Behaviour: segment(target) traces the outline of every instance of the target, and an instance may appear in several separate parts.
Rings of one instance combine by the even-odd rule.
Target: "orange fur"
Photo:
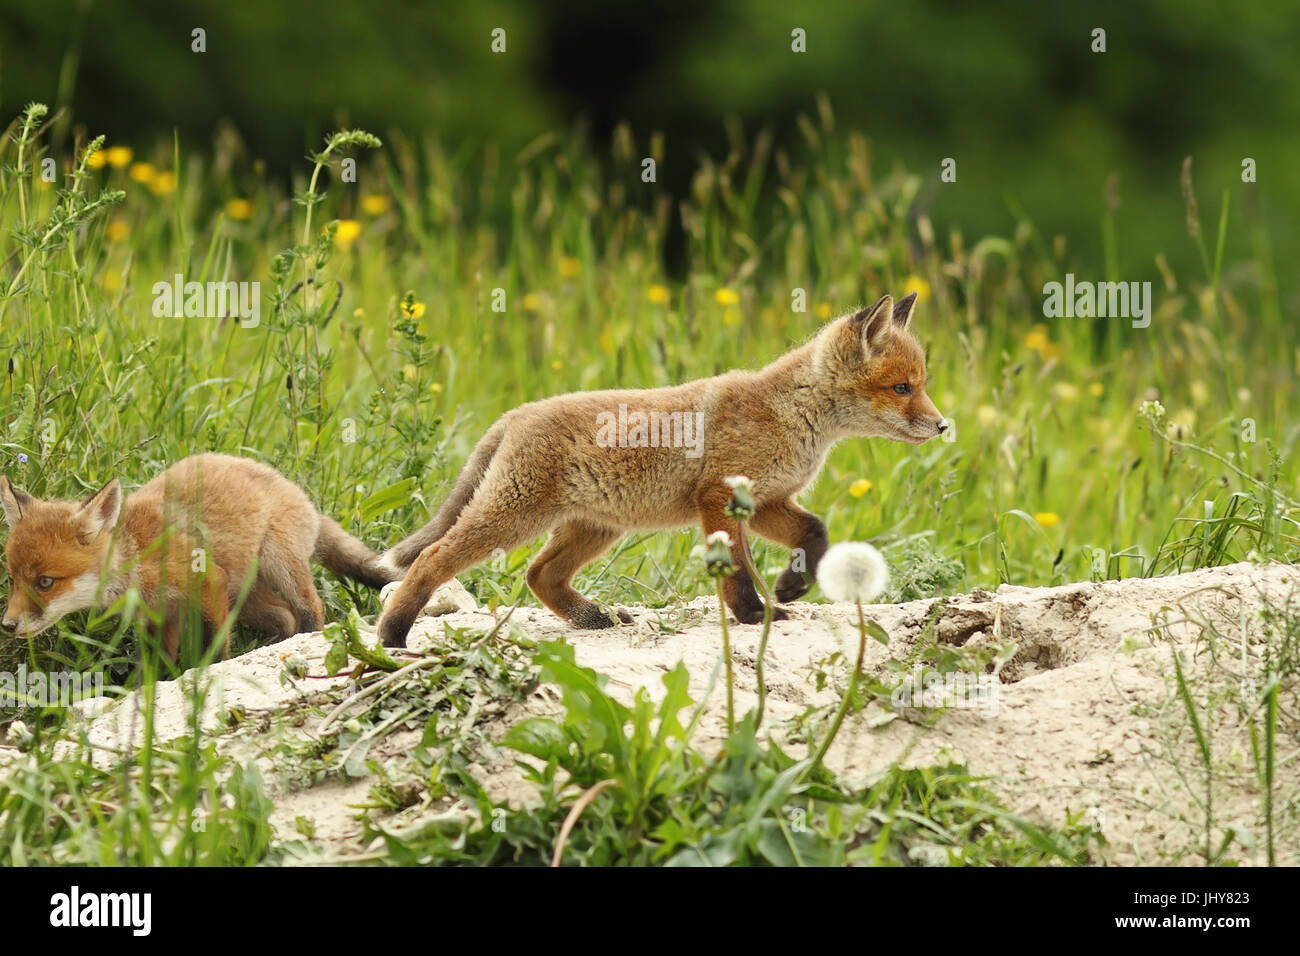
[[[184,459],[125,499],[116,478],[84,503],[39,501],[12,487],[7,478],[0,477],[0,502],[12,531],[5,547],[11,593],[2,623],[6,630],[37,634],[71,611],[109,604],[134,584],[148,605],[163,612],[162,642],[168,656],[177,659],[180,612],[185,605],[197,608],[210,635],[219,632],[250,576],[252,581],[238,618],[278,640],[323,626],[323,609],[312,579],[309,560],[313,555],[334,572],[376,587],[397,577],[377,567],[377,556],[328,517],[320,515],[299,487],[265,464],[225,455],[204,454]]]
[[[725,529],[738,547],[736,522],[724,513],[732,492],[723,479],[740,473],[752,479],[757,503],[753,530],[795,550],[798,557],[778,580],[777,599],[786,601],[806,593],[828,541],[825,526],[793,500],[814,479],[833,443],[848,436],[879,436],[918,444],[939,434],[947,424],[926,394],[925,355],[907,330],[916,295],[912,293],[897,304],[887,295],[871,307],[828,324],[816,338],[759,371],[736,371],[678,386],[655,389],[573,393],[525,405],[503,415],[477,446],[449,498],[431,522],[386,553],[382,564],[395,572],[410,568],[378,626],[384,645],[404,646],[409,627],[436,587],[500,549],[509,550],[549,529],[552,537],[528,571],[528,585],[545,605],[577,627],[608,627],[615,623],[609,614],[571,588],[572,574],[605,550],[627,529],[675,528],[699,521],[706,533]],[[694,448],[656,446],[603,441],[600,425],[621,406],[657,415],[691,416],[703,424],[703,440]],[[743,570],[727,580],[727,603],[741,622],[754,623],[763,617],[763,603]]]

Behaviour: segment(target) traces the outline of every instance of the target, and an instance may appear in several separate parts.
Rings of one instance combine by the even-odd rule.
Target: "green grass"
[[[1295,511],[1279,514],[1267,504],[1300,497],[1288,400],[1300,353],[1258,238],[1250,249],[1216,248],[1204,275],[1169,276],[1148,330],[1123,321],[1041,318],[1041,285],[1068,270],[1097,277],[1023,219],[1012,238],[937,236],[911,214],[921,179],[899,171],[879,176],[862,139],[825,128],[797,156],[773,161],[766,140],[700,163],[693,192],[678,205],[641,179],[631,132],[621,132],[609,157],[582,141],[550,136],[516,156],[397,142],[358,157],[357,183],[338,179],[339,146],[306,211],[310,162],[290,196],[229,144],[210,157],[139,145],[129,165],[86,171],[72,227],[39,245],[60,193],[31,179],[44,155],[37,123],[27,134],[20,179],[13,136],[4,145],[0,199],[8,296],[0,304],[0,350],[6,357],[0,463],[35,495],[81,495],[116,475],[136,486],[185,455],[209,449],[264,458],[304,485],[318,505],[375,546],[395,541],[435,509],[478,436],[500,413],[522,402],[575,389],[668,384],[769,361],[814,333],[823,320],[886,292],[923,287],[915,325],[928,351],[932,397],[957,424],[955,441],[911,448],[879,440],[843,441],[804,500],[828,521],[833,540],[868,538],[901,548],[921,534],[930,553],[963,565],[951,588],[1163,573],[1246,556],[1296,554]],[[604,600],[661,604],[706,592],[707,580],[686,566],[694,532],[637,536],[588,572],[589,589]],[[152,286],[180,273],[188,279],[260,280],[262,324],[250,330],[231,320],[154,318]],[[520,595],[524,551],[468,576],[478,594]],[[1157,396],[1175,429],[1224,461],[1154,439],[1136,409]],[[669,217],[681,214],[688,229],[684,278],[666,277],[663,261]],[[316,224],[355,219],[360,233],[346,244],[317,234]],[[1229,533],[1195,549],[1208,502]],[[143,160],[176,179],[138,183],[130,173]],[[329,586],[330,610],[374,602]],[[291,290],[309,274],[317,277],[320,303]],[[806,291],[808,312],[791,311],[793,289]],[[125,192],[116,204],[89,205],[109,189]],[[864,477],[872,487],[857,498],[848,489]],[[494,288],[503,290],[505,311],[493,312]],[[1049,528],[1023,517],[1059,515]]]
[[[131,490],[187,454],[216,450],[265,460],[302,485],[319,507],[375,547],[394,542],[428,519],[482,431],[517,404],[570,390],[665,385],[768,362],[812,335],[824,321],[884,293],[923,292],[913,325],[928,351],[931,397],[956,424],[955,439],[914,448],[873,439],[842,442],[803,501],[827,520],[832,540],[874,539],[895,564],[895,597],[918,597],[1007,582],[1027,585],[1157,574],[1257,557],[1296,560],[1299,487],[1290,394],[1300,363],[1293,304],[1284,301],[1268,255],[1270,237],[1253,221],[1249,249],[1224,244],[1229,195],[1223,194],[1200,275],[1165,274],[1150,328],[1135,330],[1125,320],[1042,319],[1042,285],[1072,270],[1082,278],[1118,278],[1072,258],[1065,238],[1041,236],[1024,213],[1010,236],[936,236],[916,204],[921,177],[881,167],[860,135],[837,131],[825,109],[784,152],[736,137],[727,157],[697,159],[691,195],[673,198],[640,179],[640,155],[664,151],[621,128],[607,152],[577,135],[547,135],[516,155],[341,133],[308,159],[291,188],[267,179],[229,136],[208,153],[137,142],[129,159],[108,136],[104,159],[47,154],[39,110],[13,122],[0,153],[0,469],[33,495],[83,496],[117,475]],[[601,601],[662,606],[711,591],[703,566],[689,557],[699,531],[631,535],[580,576],[579,587]],[[140,629],[110,613],[68,617],[56,638],[0,648],[0,664],[26,659],[82,669],[105,662],[130,679]],[[236,814],[205,842],[132,845],[133,861],[258,859],[266,850],[258,782],[240,777]],[[261,282],[261,323],[153,316],[154,283],[187,279]],[[532,602],[521,572],[540,541],[470,571],[464,579],[482,601]],[[378,612],[376,596],[318,573],[328,618]],[[179,773],[193,795],[227,786],[198,742]],[[159,795],[123,772],[114,794],[141,812]],[[673,217],[686,227],[681,266],[667,245]],[[787,768],[778,755],[745,753],[779,776]],[[61,179],[45,185],[35,173],[52,157]],[[760,546],[759,567],[775,567],[784,556]],[[340,178],[342,158],[356,158],[356,182]],[[1139,415],[1143,402],[1159,399],[1165,415]],[[1099,209],[1107,245],[1122,242]],[[106,860],[106,850],[85,846],[79,858]],[[791,310],[796,289],[805,292],[807,311]]]

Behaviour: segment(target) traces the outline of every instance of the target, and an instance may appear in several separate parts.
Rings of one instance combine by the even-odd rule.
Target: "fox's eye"
[[[37,580],[37,587],[41,590],[47,590],[52,587],[54,580],[51,576],[40,576]]]
[[[909,385],[905,383],[901,383],[893,386],[893,390],[898,394],[903,395],[909,394],[911,390]]]

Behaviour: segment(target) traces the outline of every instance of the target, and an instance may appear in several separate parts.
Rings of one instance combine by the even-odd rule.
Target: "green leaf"
[[[324,659],[327,675],[334,676],[347,665],[349,657],[348,652],[348,637],[342,625],[336,621],[332,621],[325,624],[323,634],[330,642],[330,647]]]
[[[590,669],[578,666],[575,661],[573,648],[562,642],[541,642],[537,656],[543,677],[559,685],[566,710],[565,725],[588,754],[607,754],[613,757],[620,781],[627,785],[626,774],[628,769],[627,748],[623,727],[630,714],[627,708],[604,693],[603,686],[606,678]]]
[[[760,832],[756,844],[757,851],[767,862],[775,866],[785,867],[798,865],[799,861],[793,852],[790,844],[787,840],[779,821],[771,817],[761,821]]]
[[[866,623],[866,629],[868,634],[882,644],[888,645],[890,639],[888,633],[880,624],[873,620],[867,618]]]
[[[562,762],[568,754],[568,739],[562,727],[550,718],[533,717],[524,720],[514,726],[507,732],[502,741],[505,746],[544,760],[555,759]]]
[[[414,490],[417,484],[417,478],[408,477],[373,493],[361,501],[359,510],[362,523],[368,523],[380,515],[404,506],[413,500]]]

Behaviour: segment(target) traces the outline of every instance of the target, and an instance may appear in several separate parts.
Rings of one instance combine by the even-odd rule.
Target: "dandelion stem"
[[[732,666],[729,633],[727,622],[727,606],[725,601],[723,580],[723,576],[717,576],[716,581],[719,602],[726,682],[727,720],[728,735],[734,732],[734,698]]]
[[[862,604],[857,602],[860,637],[857,659],[854,668],[849,677],[848,686],[826,737],[818,749],[812,762],[805,774],[810,775],[816,772],[831,744],[837,734],[855,694],[858,678],[864,664],[867,631]]]
[[[756,713],[755,728],[761,727],[765,711],[766,691],[764,672],[764,661],[766,648],[773,616],[773,597],[767,587],[765,579],[758,573],[749,545],[744,521],[738,521],[738,538],[743,565],[760,592],[764,602],[764,613],[762,630],[756,658],[756,677],[758,688],[758,701]]]

